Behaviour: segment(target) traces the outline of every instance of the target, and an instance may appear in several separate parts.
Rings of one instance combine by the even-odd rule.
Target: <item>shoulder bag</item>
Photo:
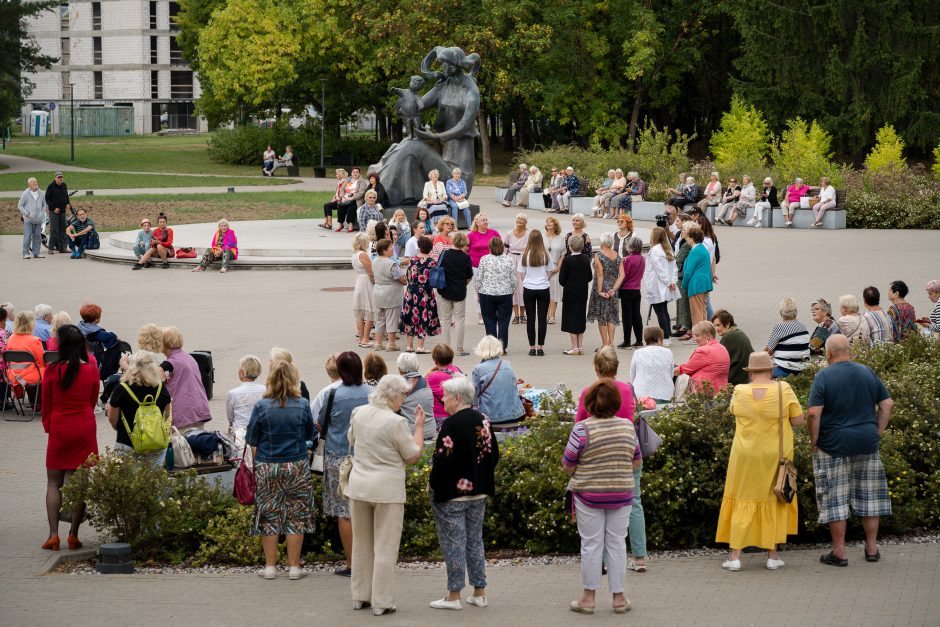
[[[429,276],[428,283],[431,288],[438,290],[447,289],[447,283],[444,269],[441,264],[443,259],[447,251],[445,248],[438,257],[437,263],[429,269]]]
[[[243,449],[242,460],[235,474],[233,490],[233,495],[241,505],[251,505],[255,503],[256,481],[254,465],[246,463],[246,457],[248,445],[246,443]]]
[[[173,455],[173,467],[177,469],[182,469],[189,468],[195,465],[195,457],[189,444],[185,437],[181,434],[175,426],[171,426],[170,445]]]
[[[336,388],[330,390],[325,410],[325,416],[323,425],[320,433],[316,450],[313,455],[311,461],[311,471],[315,474],[323,475],[324,471],[324,465],[325,447],[331,415]]]
[[[773,490],[779,501],[783,503],[791,503],[796,494],[797,488],[797,471],[795,466],[792,461],[785,459],[783,445],[783,416],[782,385],[778,380],[777,384],[778,400],[778,425],[779,447],[779,461]]]

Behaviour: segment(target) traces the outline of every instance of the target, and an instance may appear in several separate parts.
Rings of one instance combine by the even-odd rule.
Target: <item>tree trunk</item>
[[[478,114],[478,121],[481,149],[481,156],[483,168],[482,175],[489,175],[492,173],[490,140],[487,128],[487,116],[481,104],[481,108]]]
[[[643,98],[645,94],[646,88],[641,79],[637,85],[637,91],[635,97],[630,119],[628,135],[627,146],[631,151],[636,152],[636,139],[639,115]]]

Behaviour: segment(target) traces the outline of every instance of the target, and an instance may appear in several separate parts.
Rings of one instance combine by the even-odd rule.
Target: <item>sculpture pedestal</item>
[[[418,209],[417,205],[398,205],[385,208],[383,208],[383,214],[388,222],[391,218],[398,209],[403,210],[409,223],[413,222]],[[469,225],[465,223],[462,209],[458,214],[457,227],[461,230],[465,230],[469,229]],[[471,203],[469,209],[472,220],[480,211],[480,206]]]

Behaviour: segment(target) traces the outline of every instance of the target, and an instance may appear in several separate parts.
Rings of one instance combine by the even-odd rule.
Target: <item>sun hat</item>
[[[773,365],[770,355],[764,351],[751,352],[748,362],[748,366],[744,370],[748,372],[757,372],[772,371]]]
[[[142,218],[140,222],[140,226],[142,227],[144,223],[150,224],[152,227],[152,223],[149,218],[145,217],[143,218]]]

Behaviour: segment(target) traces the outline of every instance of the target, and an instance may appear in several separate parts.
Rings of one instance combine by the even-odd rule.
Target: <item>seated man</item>
[[[617,177],[616,171],[613,168],[607,171],[607,177],[599,187],[595,191],[595,195],[593,201],[592,217],[599,217],[603,212],[605,196],[608,193]]]
[[[38,304],[34,309],[35,324],[33,332],[34,336],[38,337],[44,346],[51,336],[52,309],[49,305],[43,304]]]
[[[68,246],[71,251],[71,259],[77,259],[83,257],[85,249],[89,247],[94,237],[95,224],[93,220],[88,217],[84,208],[79,208],[76,213],[76,217],[71,220],[66,230],[66,235],[69,240]]]
[[[528,179],[529,173],[528,166],[523,163],[519,165],[519,171],[515,181],[510,181],[510,185],[504,197],[502,204],[506,207],[510,207],[515,196],[526,184]]]
[[[269,171],[267,171],[267,175],[273,177],[276,169],[289,166],[293,166],[293,158],[291,145],[287,145],[285,148],[285,152],[279,159],[275,160]]]
[[[698,345],[687,362],[674,368],[674,377],[683,374],[689,375],[691,384],[697,392],[704,390],[707,382],[709,392],[714,395],[727,385],[730,367],[730,356],[727,349],[716,340],[716,331],[714,325],[707,321],[701,321],[692,326],[692,340]]]
[[[573,167],[569,166],[565,170],[566,174],[563,185],[553,197],[552,208],[561,213],[570,213],[571,197],[576,196],[580,193],[580,180],[575,176]]]

